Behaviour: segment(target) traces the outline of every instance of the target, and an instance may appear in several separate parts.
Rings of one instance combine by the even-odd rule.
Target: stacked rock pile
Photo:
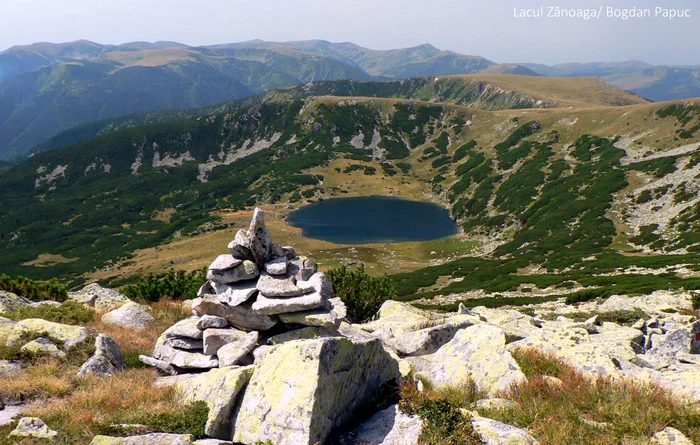
[[[264,221],[264,211],[256,208],[248,230],[240,230],[228,246],[229,253],[220,255],[209,266],[207,281],[198,292],[198,298],[192,301],[193,317],[180,321],[165,331],[158,340],[152,357],[140,356],[143,362],[171,375],[222,367],[252,364],[254,360],[253,349],[268,344],[277,344],[302,336],[293,334],[304,327],[313,327],[335,332],[345,317],[345,308],[340,299],[330,299],[332,291],[331,283],[324,273],[314,271],[314,265],[308,258],[297,255],[293,247],[283,247],[274,243]]]

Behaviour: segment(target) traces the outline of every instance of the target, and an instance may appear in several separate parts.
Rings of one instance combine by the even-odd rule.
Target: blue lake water
[[[286,220],[292,225],[301,229],[305,237],[345,244],[356,244],[409,241],[423,241],[443,238],[458,233],[458,228],[446,209],[432,203],[380,196],[337,198],[326,200],[306,206],[289,214]]]

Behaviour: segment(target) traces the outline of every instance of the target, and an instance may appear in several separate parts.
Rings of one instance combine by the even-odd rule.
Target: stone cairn
[[[339,298],[330,299],[332,288],[330,281],[323,272],[314,272],[314,265],[307,257],[297,255],[293,247],[282,247],[273,243],[264,221],[264,212],[256,207],[248,230],[239,230],[228,246],[229,254],[219,255],[209,266],[206,283],[200,288],[196,299],[192,301],[193,317],[180,321],[166,330],[158,340],[152,357],[140,356],[141,361],[171,375],[202,371],[214,368],[252,364],[259,352],[272,345],[295,339],[318,336],[319,332],[335,331],[346,316],[346,310]]]

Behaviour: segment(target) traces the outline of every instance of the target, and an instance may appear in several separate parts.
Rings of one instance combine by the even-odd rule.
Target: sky
[[[478,55],[500,63],[518,63],[529,62],[550,64],[576,62],[641,60],[653,64],[700,65],[700,0],[558,0],[459,0],[112,0],[0,0],[4,12],[0,19],[0,49],[40,42],[66,42],[84,39],[105,44],[118,44],[133,41],[175,41],[194,46],[236,42],[255,39],[278,41],[321,39],[333,42],[351,42],[373,49],[403,48],[428,43],[440,48],[470,55]],[[607,17],[608,9],[619,14],[631,8],[650,9],[651,17],[631,18]],[[598,18],[571,17],[546,17],[558,7],[582,15],[603,12]],[[691,16],[672,18],[657,16],[656,6],[675,10],[677,14]],[[542,7],[545,17],[515,17],[517,10],[536,15]]]

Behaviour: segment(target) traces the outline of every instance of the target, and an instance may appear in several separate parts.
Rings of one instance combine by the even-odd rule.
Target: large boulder
[[[27,299],[10,292],[0,290],[0,315],[10,312],[12,312],[31,304],[31,301]]]
[[[417,416],[409,416],[403,413],[398,409],[397,404],[376,413],[368,420],[352,431],[343,435],[339,442],[348,445],[417,445],[422,426],[422,419]]]
[[[525,377],[518,365],[505,347],[506,343],[505,335],[502,329],[491,325],[484,324],[469,327],[458,331],[453,338],[434,353],[406,359],[413,364],[418,375],[426,377],[434,384],[440,386],[456,386],[466,383],[470,380],[474,381],[479,389],[492,395],[501,390],[506,390],[511,384],[521,382]]]
[[[147,306],[143,306],[136,303],[130,302],[117,309],[104,314],[101,319],[104,323],[132,329],[143,329],[155,319],[150,313]]]
[[[223,303],[215,296],[208,295],[194,300],[192,308],[198,316],[207,315],[212,315],[219,316],[227,320],[230,325],[246,331],[253,331],[251,330],[264,331],[273,327],[279,320],[275,317],[270,317],[253,311],[251,301],[237,306],[230,306]]]
[[[113,375],[126,369],[126,363],[119,347],[112,338],[103,334],[99,334],[95,341],[95,352],[79,369],[78,375],[96,374],[103,375]]]
[[[156,433],[144,435],[125,437],[112,437],[99,435],[94,437],[90,445],[194,445],[194,436],[187,434],[182,435],[178,434]]]
[[[45,439],[50,440],[57,436],[58,433],[50,428],[48,426],[42,419],[34,417],[25,417],[20,419],[16,428],[10,433],[10,437]]]
[[[291,342],[279,346],[261,358],[246,390],[236,417],[234,429],[233,442],[249,445],[269,441],[277,445],[312,445],[318,442],[324,443],[331,430],[345,423],[368,399],[377,394],[383,385],[399,377],[398,365],[384,350],[378,340],[356,342],[343,338],[331,337],[313,340]]]
[[[583,373],[591,377],[604,376],[615,376],[619,375],[619,369],[614,360],[619,360],[611,356],[611,352],[618,354],[626,351],[626,355],[635,355],[627,339],[627,347],[623,344],[616,343],[596,342],[585,328],[554,322],[544,323],[542,329],[536,333],[522,340],[509,344],[507,349],[512,350],[517,348],[532,349],[542,352],[551,354]],[[606,339],[611,340],[610,336],[602,336],[601,340]]]
[[[88,332],[86,328],[82,327],[51,322],[41,319],[25,319],[16,324],[7,339],[7,344],[10,346],[21,344],[25,336],[38,336],[48,334],[51,338],[61,342],[65,348],[70,348],[84,342],[88,337]]]
[[[601,312],[641,309],[648,313],[665,314],[665,312],[670,310],[675,311],[692,311],[692,297],[688,292],[668,291],[659,290],[647,295],[632,297],[618,295],[614,295],[610,297],[597,309]]]
[[[206,402],[209,408],[208,419],[205,428],[205,434],[210,437],[221,439],[231,439],[231,422],[233,409],[239,394],[244,388],[253,373],[254,366],[246,367],[232,367],[212,370],[205,373],[159,378],[157,384],[163,386],[175,385],[184,403],[200,401]]]
[[[92,307],[101,312],[107,312],[118,308],[131,301],[129,298],[115,290],[102,287],[97,283],[91,283],[79,291],[68,293],[68,299],[74,301],[80,302]]]

